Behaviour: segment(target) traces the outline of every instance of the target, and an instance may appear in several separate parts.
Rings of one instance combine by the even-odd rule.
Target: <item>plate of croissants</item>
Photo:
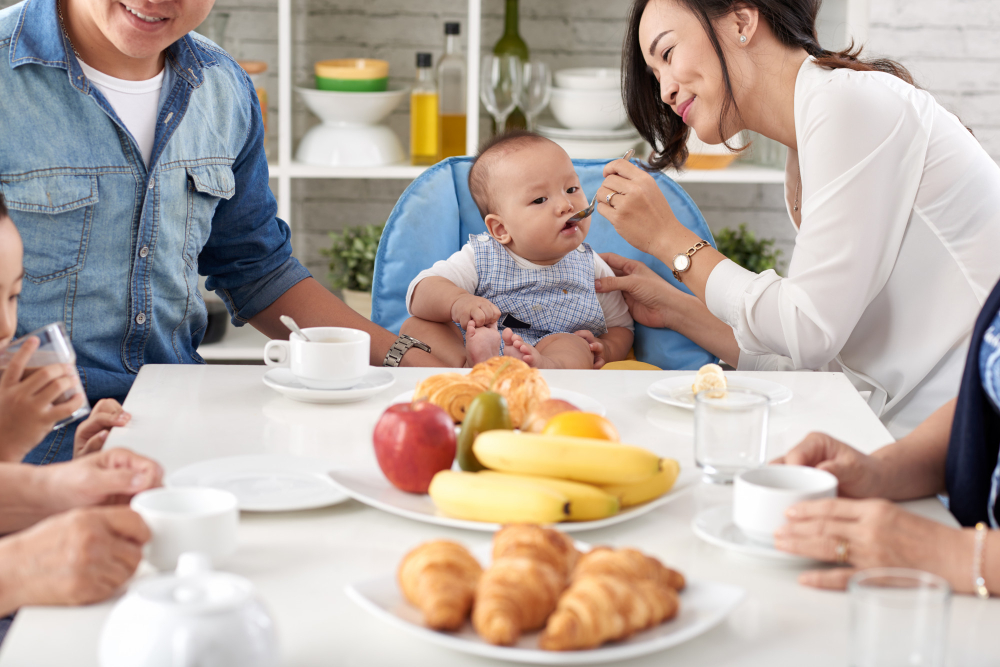
[[[455,541],[437,540],[421,544],[405,555],[395,573],[347,586],[346,595],[381,620],[405,630],[425,640],[454,650],[506,661],[542,664],[611,663],[656,652],[692,639],[720,623],[744,599],[744,589],[732,585],[689,579],[652,557],[632,548],[589,547],[552,528],[518,524],[506,526],[495,534],[491,547],[471,551]]]

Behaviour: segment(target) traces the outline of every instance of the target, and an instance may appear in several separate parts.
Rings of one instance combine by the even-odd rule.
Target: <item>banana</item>
[[[638,482],[655,474],[660,470],[660,459],[653,453],[638,447],[597,439],[522,433],[510,431],[488,431],[479,435],[473,445],[473,451],[480,462],[488,468],[505,472],[560,478],[600,485]]]
[[[666,494],[673,486],[679,474],[680,468],[679,463],[675,460],[666,458],[661,460],[662,468],[660,472],[644,480],[629,484],[602,485],[598,488],[618,498],[622,507],[629,507],[647,502]]]
[[[572,521],[587,521],[603,519],[618,513],[620,506],[618,497],[608,493],[593,485],[548,477],[531,476],[485,470],[478,473],[480,477],[493,477],[499,479],[510,479],[545,486],[568,497],[570,502],[570,513],[567,520]]]
[[[566,520],[571,514],[571,503],[567,496],[541,484],[470,473],[445,470],[437,473],[432,480],[428,492],[438,509],[448,515],[462,519],[487,522],[548,524]]]

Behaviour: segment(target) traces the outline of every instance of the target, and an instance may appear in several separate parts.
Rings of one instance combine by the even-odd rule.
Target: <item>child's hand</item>
[[[93,408],[88,418],[79,425],[76,432],[74,444],[74,458],[93,452],[101,450],[112,428],[117,426],[121,427],[127,425],[131,418],[130,414],[124,411],[122,407],[115,399],[107,398],[100,400]]]
[[[586,340],[590,349],[594,356],[594,370],[599,369],[604,366],[606,362],[605,357],[605,345],[600,339],[595,337],[591,331],[587,330],[574,331],[574,334]]]
[[[477,328],[489,325],[497,321],[501,314],[498,308],[487,299],[467,294],[458,298],[453,304],[451,310],[452,320],[466,326],[469,321],[474,321]]]
[[[39,342],[36,337],[25,342],[12,359],[0,378],[0,460],[19,462],[29,451],[43,440],[57,422],[67,418],[83,405],[85,398],[82,392],[74,395],[68,400],[56,405],[56,401],[68,391],[80,385],[74,369],[71,365],[54,364],[26,372],[25,368],[31,355],[38,349]]]

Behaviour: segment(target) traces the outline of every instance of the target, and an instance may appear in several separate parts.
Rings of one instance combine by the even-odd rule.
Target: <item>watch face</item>
[[[691,264],[691,258],[685,254],[679,254],[673,258],[673,267],[675,271],[682,272],[688,270]]]

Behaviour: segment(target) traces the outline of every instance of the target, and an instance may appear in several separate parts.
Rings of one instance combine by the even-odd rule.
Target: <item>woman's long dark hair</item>
[[[738,118],[739,112],[733,94],[729,72],[723,50],[712,22],[743,6],[755,7],[781,43],[789,47],[799,47],[817,59],[817,65],[831,69],[844,68],[860,71],[879,71],[889,73],[912,84],[913,80],[907,69],[895,61],[884,59],[863,60],[859,58],[862,48],[851,45],[843,51],[833,52],[821,48],[816,35],[815,23],[821,0],[677,0],[699,18],[720,61],[725,94],[719,125],[720,135],[725,137],[724,123],[732,115]],[[650,168],[658,170],[669,167],[680,168],[688,158],[686,143],[690,129],[672,109],[661,100],[659,84],[647,68],[638,39],[638,28],[642,15],[650,0],[634,0],[629,14],[622,61],[622,91],[628,116],[641,135],[654,148],[649,160]]]

